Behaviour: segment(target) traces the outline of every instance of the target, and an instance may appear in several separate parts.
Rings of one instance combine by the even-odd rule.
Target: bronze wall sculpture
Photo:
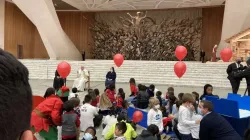
[[[124,12],[114,13],[97,13],[95,17],[95,22],[93,26],[90,30],[92,31],[95,46],[93,46],[93,55],[94,59],[113,59],[113,57],[116,53],[120,53],[124,54],[125,59],[130,60],[161,60],[172,61],[177,60],[174,53],[175,49],[177,45],[182,45],[186,47],[188,51],[188,56],[183,60],[188,61],[193,61],[199,59],[200,45],[202,28],[201,9],[189,9],[185,10],[178,10],[133,12],[128,13]]]

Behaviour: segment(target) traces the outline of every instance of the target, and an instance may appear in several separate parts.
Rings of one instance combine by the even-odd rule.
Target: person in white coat
[[[88,81],[89,79],[89,71],[82,66],[81,65],[81,69],[77,71],[77,79],[74,80],[74,82],[73,87],[77,88],[78,91],[84,91],[84,90],[86,87],[87,82],[90,82]]]

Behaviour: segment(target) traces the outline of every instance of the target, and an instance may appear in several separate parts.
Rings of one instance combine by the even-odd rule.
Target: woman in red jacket
[[[57,126],[60,125],[61,125],[61,118],[63,103],[59,97],[55,95],[55,89],[53,88],[48,88],[46,91],[44,96],[45,100],[36,107],[33,111],[31,115],[31,128],[33,132],[37,133],[46,140],[56,140],[57,138]]]

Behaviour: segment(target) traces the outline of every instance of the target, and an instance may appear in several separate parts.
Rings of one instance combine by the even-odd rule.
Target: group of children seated
[[[63,118],[61,135],[63,140],[68,140],[74,136],[79,137],[79,131],[87,131],[90,129],[96,133],[95,128],[103,124],[103,130],[102,135],[105,139],[128,140],[137,139],[135,140],[148,139],[161,139],[160,134],[166,130],[166,133],[174,131],[179,140],[188,135],[191,135],[193,140],[199,139],[199,123],[202,117],[198,109],[199,99],[199,94],[195,92],[191,94],[178,93],[178,98],[176,98],[173,87],[169,87],[165,97],[161,91],[157,90],[154,85],[147,86],[139,84],[137,88],[134,78],[130,78],[130,83],[131,95],[125,100],[125,94],[122,88],[118,88],[118,93],[116,93],[115,85],[109,85],[101,96],[98,89],[89,89],[87,94],[84,99],[83,103],[80,107],[80,100],[78,97],[77,89],[73,88],[71,93],[68,94],[68,102],[63,96],[62,98],[64,102],[64,109],[62,117]],[[133,121],[129,119],[127,110],[129,105],[133,105],[137,108],[145,109],[149,108],[147,119],[148,129],[142,131],[141,135],[137,136],[136,129],[136,125]],[[200,97],[203,98],[206,96],[213,96],[212,91],[213,87],[210,85],[205,85],[204,90],[204,94]],[[84,134],[84,140],[98,139],[93,135]]]

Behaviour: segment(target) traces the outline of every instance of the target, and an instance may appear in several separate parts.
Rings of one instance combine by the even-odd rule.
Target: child
[[[157,91],[156,94],[156,96],[159,101],[160,106],[162,106],[162,97],[161,99],[162,92],[161,91]]]
[[[195,125],[191,125],[190,127],[192,138],[192,140],[199,140],[199,134],[200,128],[200,124],[193,124]],[[201,120],[202,118],[202,116],[197,113],[197,110],[198,104],[194,103],[191,109],[192,111],[192,115],[191,120],[195,121],[196,120]]]
[[[75,112],[78,116],[79,118],[81,116],[80,107],[80,99],[78,98],[74,97],[69,100],[73,103],[74,107],[74,110]]]
[[[185,93],[179,93],[178,96],[178,100],[181,101],[184,94]]]
[[[218,98],[218,95],[214,95],[212,94],[213,90],[213,89],[212,85],[208,84],[207,83],[204,87],[204,91],[202,97],[201,95],[200,100],[204,100],[206,96],[217,96]]]
[[[64,108],[66,112],[62,115],[62,140],[74,140],[78,139],[79,134],[79,130],[80,122],[78,115],[76,114],[75,113],[73,109],[74,107],[73,103],[70,101],[68,101],[64,103]]]
[[[115,85],[110,85],[108,89],[107,88],[106,93],[108,97],[112,104],[113,103],[115,102],[115,93],[116,95],[115,89]]]
[[[104,136],[113,125],[117,123],[116,112],[114,108],[110,108],[112,109],[110,110],[108,115],[104,118],[103,123],[103,128],[102,135]]]
[[[90,104],[92,100],[90,95],[86,95],[84,99],[83,105],[82,105],[80,109],[81,114],[80,121],[81,119],[81,123],[80,127],[81,131],[87,130],[85,129],[90,126],[94,126],[94,124],[93,120],[95,117],[95,115],[98,115],[98,109]]]
[[[196,121],[191,120],[191,112],[189,110],[191,109],[192,105],[195,101],[192,95],[193,94],[187,93],[183,95],[182,104],[179,109],[178,123],[177,128],[178,126],[178,131],[180,132],[180,136],[182,140],[190,140],[192,139],[190,127],[192,125],[201,123],[200,122],[200,120],[194,120]]]
[[[127,101],[126,100],[122,102],[122,109],[120,113],[121,114],[125,116],[127,121],[129,120],[128,113],[127,108],[128,110],[129,105]]]
[[[115,131],[115,137],[116,135],[115,140],[126,140],[126,138],[124,136],[125,131],[126,133],[127,127],[125,122],[120,122],[116,124]]]
[[[158,126],[159,130],[160,133],[158,134],[162,133],[163,129],[163,121],[162,112],[158,109],[160,108],[159,101],[159,100],[153,97],[149,99],[149,105],[150,109],[147,116],[147,124],[148,126],[152,124],[156,124],[154,125]],[[160,139],[160,135],[158,135],[158,139]]]
[[[146,109],[148,106],[149,100],[149,96],[147,92],[146,93],[147,87],[144,85],[139,84],[138,86],[139,90],[137,97],[137,99],[135,105],[137,107],[141,109]]]
[[[123,99],[124,101],[125,99],[125,94],[123,88],[120,88],[119,87],[118,92]]]
[[[172,113],[171,114],[175,115],[178,110],[177,109],[176,104],[174,104],[172,108]],[[179,93],[178,96],[178,101],[181,101],[184,94],[185,93]],[[177,100],[176,101],[177,103]]]
[[[167,90],[166,95],[166,100],[168,100],[169,92],[175,93],[174,92],[174,88],[173,87],[169,87]]]
[[[192,94],[196,101],[196,104],[199,104],[199,94],[198,93],[194,91],[193,93],[192,91]]]
[[[108,115],[109,110],[113,105],[109,99],[106,93],[102,93],[104,94],[101,94],[100,99],[100,105],[99,103],[100,112],[99,113],[105,116],[106,115]]]
[[[130,82],[129,80],[131,93],[130,98],[132,96],[136,96],[138,91],[136,85],[135,79],[134,78],[130,78]]]
[[[57,92],[57,94],[65,104],[66,101],[68,101],[69,92],[69,88],[65,86],[62,86]]]
[[[116,109],[117,113],[120,113],[123,107],[122,106],[123,98],[122,98],[120,93],[118,93],[116,99]]]
[[[97,106],[99,103],[100,98],[99,94],[99,90],[98,89],[94,89],[95,99],[92,100],[91,105],[97,107]]]
[[[97,140],[96,135],[96,131],[94,127],[88,127],[85,131],[83,137],[83,139],[81,140]]]
[[[135,139],[138,140],[156,140],[158,139],[154,136],[157,136],[159,134],[159,130],[158,126],[157,126],[153,124],[152,124],[148,126],[147,129],[148,130],[143,130],[141,134]]]
[[[69,100],[74,97],[77,98],[78,96],[77,92],[77,88],[72,88],[72,90],[68,97],[68,101]]]
[[[154,97],[155,85],[152,84],[148,87],[147,92],[149,96],[149,98]]]

